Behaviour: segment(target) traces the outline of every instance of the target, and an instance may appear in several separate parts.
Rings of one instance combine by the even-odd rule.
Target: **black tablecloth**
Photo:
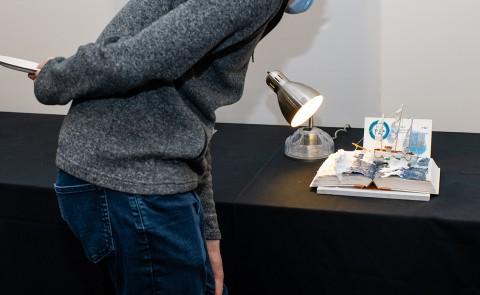
[[[442,170],[440,195],[427,202],[373,199],[317,195],[307,187],[321,162],[305,162],[286,158],[283,154],[283,141],[292,131],[289,127],[233,124],[218,124],[212,145],[215,196],[224,239],[222,243],[227,283],[232,294],[433,294],[480,294],[480,162],[477,157],[480,135],[460,133],[433,133],[433,156]],[[0,294],[104,294],[112,292],[103,267],[89,264],[83,257],[81,248],[60,219],[52,186],[56,170],[54,162],[57,135],[63,116],[4,113],[0,113],[0,190],[3,202],[0,211],[1,255]],[[361,138],[363,132],[356,128],[336,141],[337,148],[349,148],[352,142]]]
[[[90,265],[83,256],[81,248],[60,217],[53,188],[57,169],[54,163],[58,133],[64,117],[59,115],[24,114],[0,112],[0,193],[3,201],[0,207],[0,233],[4,239],[0,246],[1,259],[0,280],[0,294],[112,294],[112,289],[103,266]],[[223,237],[222,248],[227,276],[234,267],[233,205],[241,192],[281,146],[291,129],[273,126],[222,124],[217,125],[218,133],[214,136],[212,146],[213,160],[215,196]]]

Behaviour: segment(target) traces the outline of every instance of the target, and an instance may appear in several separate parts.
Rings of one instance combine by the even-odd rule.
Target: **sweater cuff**
[[[205,228],[205,236],[206,240],[221,240],[222,237],[221,234],[218,223],[218,219],[216,214],[207,214],[204,216]]]
[[[54,93],[58,85],[55,80],[55,74],[52,69],[56,63],[57,64],[63,60],[63,58],[53,58],[46,63],[41,70],[34,83],[34,93],[36,97],[39,102],[45,105],[54,105],[59,104],[57,100]]]

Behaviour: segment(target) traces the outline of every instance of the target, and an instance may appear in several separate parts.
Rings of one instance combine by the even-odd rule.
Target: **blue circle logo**
[[[369,133],[372,139],[376,139],[375,135],[377,131],[377,127],[379,120],[375,120],[377,121],[373,121],[369,127]],[[390,133],[390,129],[389,125],[385,122],[383,124],[383,130],[380,132],[383,132],[383,140],[385,140],[388,136]]]

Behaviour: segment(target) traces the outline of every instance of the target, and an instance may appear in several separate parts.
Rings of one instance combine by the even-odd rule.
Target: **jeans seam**
[[[103,189],[103,195],[105,206],[100,210],[102,210],[101,215],[102,213],[102,224],[106,221],[108,226],[108,230],[106,231],[104,226],[103,229],[103,234],[104,242],[105,244],[103,248],[96,253],[92,254],[92,258],[96,261],[98,261],[105,256],[110,252],[114,250],[113,239],[113,237],[109,215],[108,204],[107,198],[105,189],[104,191]],[[107,219],[108,220],[105,220],[105,215]]]
[[[138,197],[134,196],[135,205],[136,205],[138,211],[143,234],[145,240],[147,244],[147,248],[148,254],[147,258],[149,262],[150,270],[150,275],[152,287],[153,294],[156,294],[154,274],[152,259],[149,240],[146,232],[144,223],[143,216],[140,206],[138,202]]]
[[[193,195],[195,199],[195,208],[197,215],[200,215],[201,205],[201,201],[199,196],[193,189],[191,192]]]
[[[107,239],[112,248],[112,251],[115,251],[115,246],[113,238],[112,224],[111,223],[109,207],[107,193],[105,189],[103,189],[104,198],[105,198],[106,211],[106,215],[108,226],[108,230],[110,235]]]
[[[200,197],[195,191],[192,191],[196,199],[198,205],[198,209],[197,214],[199,219],[199,223],[201,235],[203,242],[205,250],[205,255],[206,255],[205,259],[204,268],[204,286],[206,291],[208,288],[208,268],[207,263],[209,263],[212,269],[212,276],[213,274],[213,269],[211,265],[211,261],[210,261],[206,239],[205,226],[205,215],[203,209],[203,208]],[[215,283],[215,278],[214,280],[214,285]]]

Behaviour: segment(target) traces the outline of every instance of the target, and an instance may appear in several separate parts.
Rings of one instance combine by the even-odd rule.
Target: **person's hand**
[[[215,295],[223,295],[224,275],[222,259],[220,251],[220,240],[207,240],[207,248],[212,268],[215,280]]]
[[[31,80],[35,81],[37,78],[41,70],[50,59],[53,59],[51,58],[48,59],[41,63],[37,66],[38,70],[37,69],[36,73],[29,73],[28,76]]]

